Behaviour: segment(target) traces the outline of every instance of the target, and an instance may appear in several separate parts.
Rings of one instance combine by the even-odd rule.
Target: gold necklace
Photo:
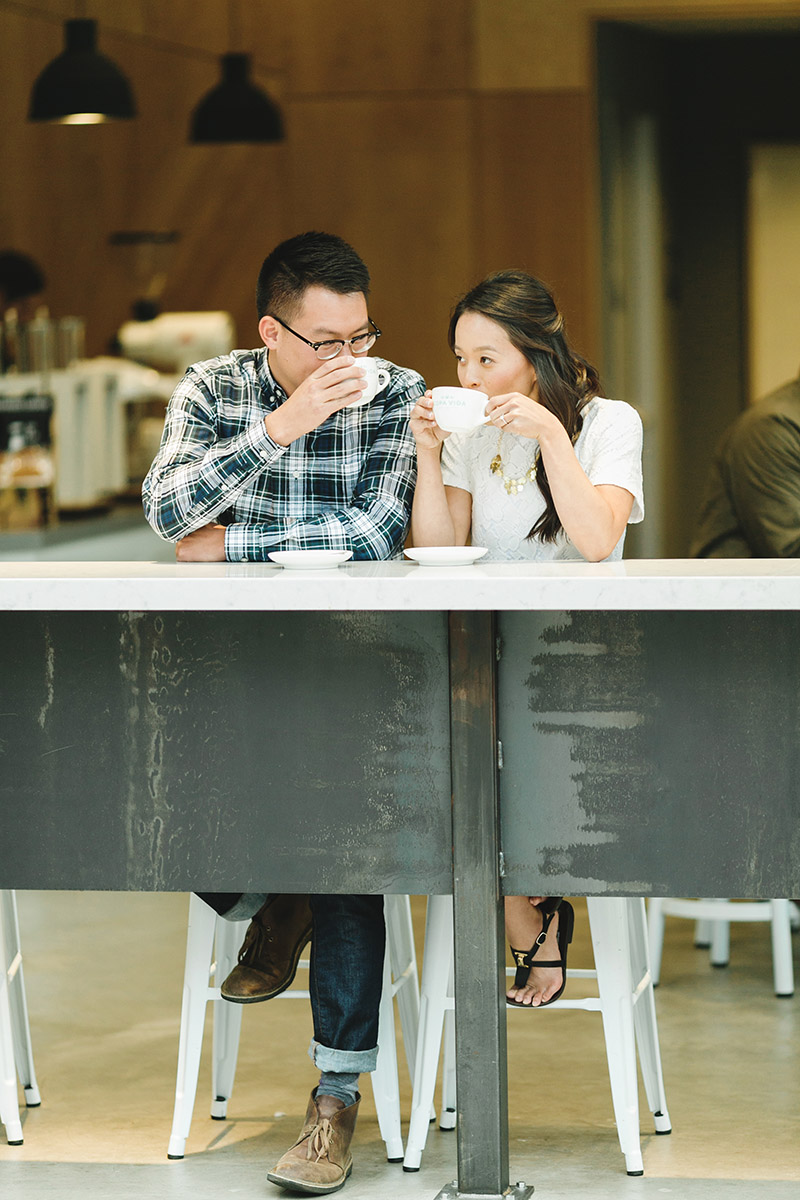
[[[493,474],[499,474],[506,490],[509,495],[515,495],[521,491],[527,483],[531,483],[535,480],[537,472],[536,460],[521,477],[508,477],[503,470],[503,464],[500,451],[504,432],[500,431],[497,447],[497,452],[491,462],[489,470]]]

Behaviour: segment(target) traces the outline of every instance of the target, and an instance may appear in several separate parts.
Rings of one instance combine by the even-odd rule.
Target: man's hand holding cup
[[[325,362],[300,384],[282,405],[264,419],[269,436],[279,444],[288,445],[296,439],[320,426],[329,416],[347,406],[361,400],[367,384],[366,376],[356,358],[338,356]]]

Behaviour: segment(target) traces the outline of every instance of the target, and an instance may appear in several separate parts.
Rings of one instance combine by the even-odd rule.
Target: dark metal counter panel
[[[268,890],[334,892],[448,892],[452,889],[447,619],[444,613],[4,613],[0,706],[2,837],[0,844],[0,887],[156,890]]]
[[[498,733],[504,749],[500,788],[505,875],[503,886],[506,894],[569,894],[690,895],[767,897],[800,895],[800,614],[783,612],[561,612],[499,614],[502,656],[498,669]]]

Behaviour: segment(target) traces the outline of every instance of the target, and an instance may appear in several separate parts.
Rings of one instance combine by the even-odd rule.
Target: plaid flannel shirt
[[[273,549],[352,549],[354,559],[386,559],[399,556],[408,524],[416,474],[415,444],[409,426],[410,410],[426,385],[419,374],[381,359],[376,361],[390,373],[390,384],[367,405],[341,410],[286,447],[270,439],[263,418],[286,400],[286,394],[270,373],[266,349],[241,350],[191,366],[170,398],[160,449],[142,486],[145,517],[159,535],[173,542],[217,519],[226,524],[225,557],[232,561],[264,561]]]

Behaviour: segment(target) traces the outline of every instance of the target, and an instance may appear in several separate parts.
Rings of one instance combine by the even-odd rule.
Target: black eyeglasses
[[[351,339],[339,339],[313,342],[298,333],[272,313],[273,318],[285,329],[314,350],[318,359],[325,360],[331,359],[338,355],[344,347],[348,346],[354,355],[361,355],[367,352],[381,335],[381,332],[370,316],[369,322],[373,329],[369,332],[361,334]]]

